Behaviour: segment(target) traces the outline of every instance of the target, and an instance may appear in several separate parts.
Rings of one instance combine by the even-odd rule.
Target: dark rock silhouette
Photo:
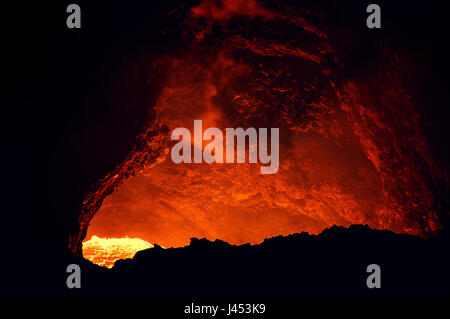
[[[84,289],[63,291],[65,296],[138,297],[166,297],[189,298],[195,297],[266,298],[324,297],[328,298],[407,297],[449,297],[450,274],[450,261],[447,252],[449,240],[447,233],[440,233],[437,237],[426,239],[410,235],[396,234],[389,231],[372,230],[366,226],[354,225],[348,228],[333,227],[316,236],[305,233],[270,238],[259,245],[233,246],[219,240],[212,242],[205,239],[192,239],[190,245],[182,248],[163,249],[159,246],[139,252],[131,259],[117,261],[112,269],[102,268],[82,259],[73,261],[81,264],[83,275],[82,284]],[[374,263],[381,266],[381,289],[370,289],[366,287],[367,266]]]

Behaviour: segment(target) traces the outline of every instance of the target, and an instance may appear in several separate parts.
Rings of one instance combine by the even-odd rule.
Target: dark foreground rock
[[[435,237],[427,239],[409,235],[401,235],[386,231],[371,230],[367,226],[355,225],[348,228],[333,227],[316,236],[304,233],[268,239],[259,245],[233,246],[219,240],[212,242],[205,239],[192,239],[190,245],[182,248],[164,249],[158,246],[138,253],[133,259],[119,260],[112,269],[103,268],[83,259],[76,260],[56,258],[52,256],[41,256],[35,267],[23,266],[22,277],[9,278],[12,287],[7,296],[52,297],[173,297],[187,298],[208,297],[253,298],[304,297],[308,298],[323,297],[342,298],[347,297],[360,298],[383,297],[449,297],[450,273],[450,261],[448,255],[448,234],[440,233]],[[71,263],[78,263],[81,268],[82,289],[67,289],[66,284],[66,266]],[[369,274],[365,271],[369,264],[378,264],[381,268],[381,289],[369,289],[365,283]]]

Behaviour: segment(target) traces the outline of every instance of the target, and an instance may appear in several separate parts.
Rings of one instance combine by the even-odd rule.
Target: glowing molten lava
[[[96,264],[110,268],[113,267],[116,260],[121,259],[133,258],[136,252],[154,247],[151,244],[138,238],[101,238],[93,235],[91,239],[83,243],[83,249],[84,257]]]
[[[126,159],[96,185],[84,202],[79,221],[81,230],[70,238],[70,247],[75,254],[81,253],[93,262],[109,266],[118,258],[129,258],[138,250],[150,247],[149,242],[168,247],[186,246],[192,237],[223,240],[232,244],[259,243],[269,237],[301,232],[317,233],[333,225],[367,224],[373,229],[387,229],[401,233],[425,235],[439,228],[433,196],[429,188],[438,171],[428,152],[427,146],[420,133],[418,116],[395,70],[395,64],[377,65],[370,83],[362,79],[343,79],[340,75],[340,65],[329,44],[326,33],[302,18],[302,12],[270,13],[251,0],[249,13],[232,20],[240,5],[216,7],[213,1],[207,1],[189,14],[186,23],[191,26],[193,44],[184,54],[153,61],[152,74],[165,73],[165,80],[156,102],[150,106],[148,127],[138,138],[135,146]],[[193,119],[202,119],[205,127],[280,128],[280,164],[278,174],[261,176],[258,164],[174,164],[170,158],[170,132],[177,127],[184,127],[193,132]],[[221,35],[220,41],[209,38],[213,32]],[[85,236],[92,239],[80,245]],[[98,237],[112,237],[120,239],[102,239]],[[243,28],[244,21],[251,32]],[[261,18],[265,28],[260,28]]]

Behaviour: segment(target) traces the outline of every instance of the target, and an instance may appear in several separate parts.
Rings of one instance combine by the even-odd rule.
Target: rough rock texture
[[[413,104],[406,82],[409,59],[395,52],[388,41],[381,40],[378,60],[365,68],[365,74],[347,76],[353,66],[334,31],[326,29],[329,14],[313,6],[309,9],[283,4],[276,7],[255,1],[239,1],[221,5],[213,1],[205,1],[191,7],[179,7],[167,17],[178,20],[174,27],[168,27],[165,33],[179,27],[182,31],[179,38],[184,48],[151,61],[150,73],[164,74],[157,99],[149,107],[149,119],[145,132],[138,136],[136,145],[125,160],[96,184],[84,201],[79,219],[79,231],[70,235],[69,248],[76,254],[81,254],[81,243],[87,233],[109,237],[134,236],[169,247],[186,245],[190,237],[218,238],[234,244],[257,243],[268,237],[303,231],[315,233],[333,225],[367,224],[374,228],[428,236],[441,227],[442,205],[436,191],[447,176],[434,162],[421,131],[420,118]],[[279,127],[282,138],[280,148],[281,157],[280,170],[276,175],[263,178],[250,166],[190,167],[171,163],[169,155],[171,129],[181,126],[189,128],[197,117],[204,120],[204,127]]]

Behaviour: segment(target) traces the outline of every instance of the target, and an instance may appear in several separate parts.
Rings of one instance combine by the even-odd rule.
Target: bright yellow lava
[[[121,259],[133,258],[138,251],[154,247],[153,245],[139,238],[101,238],[93,235],[90,240],[83,242],[83,257],[98,265],[112,268],[116,260]]]

